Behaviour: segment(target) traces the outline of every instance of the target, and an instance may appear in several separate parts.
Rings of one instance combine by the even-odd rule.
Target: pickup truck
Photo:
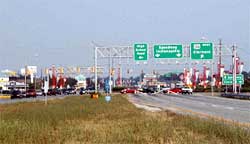
[[[183,91],[180,93],[185,94],[192,94],[193,90],[192,88],[188,87],[183,87],[181,90]]]

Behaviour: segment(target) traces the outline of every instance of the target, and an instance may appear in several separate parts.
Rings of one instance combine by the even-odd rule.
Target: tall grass
[[[224,143],[228,144],[233,143],[250,143],[250,132],[237,126],[220,123],[210,120],[204,120],[194,117],[177,115],[170,112],[165,112],[153,113],[144,111],[136,108],[123,97],[118,95],[112,97],[112,101],[110,103],[106,103],[103,97],[96,99],[91,99],[85,96],[81,96],[69,97],[62,100],[56,100],[50,101],[46,107],[42,102],[23,103],[0,105],[0,143],[58,143],[181,143]]]

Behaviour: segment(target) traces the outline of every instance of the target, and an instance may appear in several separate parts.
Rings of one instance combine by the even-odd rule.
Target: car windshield
[[[13,94],[20,94],[21,92],[22,91],[15,90],[14,89]]]

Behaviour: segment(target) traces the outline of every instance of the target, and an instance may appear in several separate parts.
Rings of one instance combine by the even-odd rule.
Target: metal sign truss
[[[132,46],[119,46],[117,47],[96,47],[95,50],[97,54],[97,59],[113,58],[122,59],[133,59],[133,56],[134,50]],[[199,63],[206,63],[212,60],[191,60],[190,57],[190,45],[183,45],[183,58],[177,59],[155,59],[153,55],[153,46],[149,46],[148,55],[149,59],[147,63],[154,62],[155,62],[158,64],[185,64],[190,63],[194,64]],[[222,46],[220,52],[220,46],[221,45],[217,44],[215,45],[214,46],[214,59],[217,59],[220,55],[223,56],[232,56],[232,47],[230,46]],[[139,62],[134,62],[137,63]]]
[[[189,65],[202,64],[211,64],[211,68],[217,60],[219,62],[218,58],[223,56],[223,58],[228,57],[232,57],[233,53],[232,52],[232,46],[228,46],[220,44],[213,44],[213,56],[214,56],[212,60],[191,60],[190,55],[190,44],[187,44],[183,45],[183,56],[182,58],[174,59],[155,59],[154,56],[153,49],[154,45],[149,45],[148,48],[148,60],[146,61],[134,61],[134,64],[159,64],[182,65],[186,65],[191,64]],[[116,58],[120,59],[120,65],[122,60],[126,59],[130,61],[131,60],[133,60],[134,54],[134,47],[132,46],[113,46],[109,47],[95,47],[95,69],[100,66],[97,64],[100,63],[100,59],[109,59],[110,63],[109,61],[110,68],[111,70],[111,59]],[[95,92],[97,92],[97,71],[95,71]],[[110,92],[111,94],[111,89]]]

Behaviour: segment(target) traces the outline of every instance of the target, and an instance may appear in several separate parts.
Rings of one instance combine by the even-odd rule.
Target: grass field
[[[250,144],[250,134],[249,129],[243,129],[235,125],[230,125],[216,122],[212,120],[206,120],[188,116],[183,116],[168,112],[161,112],[153,113],[138,109],[127,101],[124,97],[120,95],[112,96],[112,100],[110,103],[106,103],[103,97],[96,99],[90,99],[89,96],[78,96],[68,97],[62,100],[57,100],[49,101],[46,107],[43,102],[35,102],[0,105],[0,143],[24,143],[22,144],[32,143],[36,144],[43,143],[67,143],[71,144],[80,143],[134,143],[142,144],[147,143],[160,143],[181,144],[185,143],[190,144],[210,143],[217,144],[221,143],[230,144],[235,144],[239,143],[246,144]]]

